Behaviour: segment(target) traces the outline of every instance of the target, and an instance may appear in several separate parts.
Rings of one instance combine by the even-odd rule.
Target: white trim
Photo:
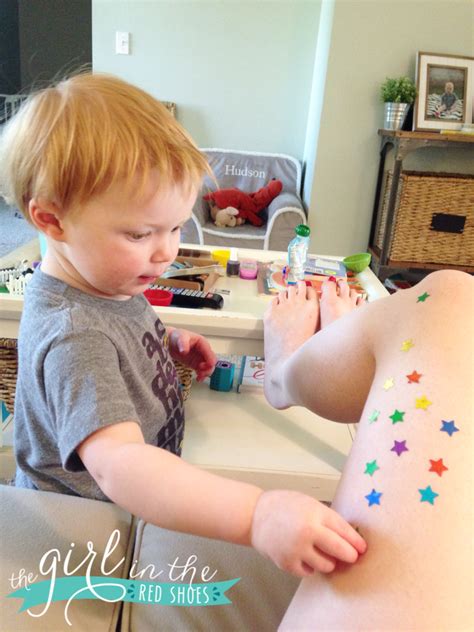
[[[264,250],[268,250],[269,241],[275,220],[279,215],[288,212],[295,213],[302,218],[302,223],[307,224],[307,219],[305,213],[300,208],[296,207],[282,207],[272,216],[267,226],[267,230],[265,235],[264,246]]]
[[[250,155],[255,156],[275,157],[289,160],[295,165],[297,178],[296,187],[295,191],[297,196],[300,197],[302,173],[301,163],[294,157],[286,154],[276,153],[262,152],[238,150],[215,148],[200,148],[200,151],[205,152],[218,152],[230,154]]]
[[[209,234],[224,237],[231,239],[242,239],[261,240],[265,240],[265,235],[254,235],[246,233],[232,234],[227,232],[219,231],[207,228],[202,228],[202,232]]]
[[[204,238],[203,234],[202,227],[195,214],[193,213],[192,212],[191,218],[194,222],[198,234],[199,240],[199,245],[204,245]]]

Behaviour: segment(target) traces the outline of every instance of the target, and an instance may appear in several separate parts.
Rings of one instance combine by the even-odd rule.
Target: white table
[[[332,499],[347,455],[351,446],[354,430],[352,426],[328,421],[298,407],[279,412],[270,407],[261,392],[225,393],[213,391],[207,385],[194,383],[186,407],[186,427],[183,457],[195,464],[223,475],[258,484],[267,489],[282,487],[299,490],[328,501]],[[215,288],[230,290],[230,295],[224,295],[224,308],[220,310],[198,310],[168,307],[155,308],[166,325],[189,328],[208,337],[216,353],[263,355],[263,332],[262,315],[271,297],[258,295],[255,281],[246,281],[236,278],[221,277]],[[23,299],[0,295],[0,337],[16,337],[23,304]],[[371,300],[386,296],[386,290],[369,269],[359,277]],[[257,258],[262,261],[284,259],[285,253],[266,251],[239,250],[239,258]]]

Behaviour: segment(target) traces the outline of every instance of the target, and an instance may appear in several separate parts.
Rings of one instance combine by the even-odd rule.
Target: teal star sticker
[[[418,489],[421,495],[420,502],[428,502],[432,505],[434,505],[434,501],[437,496],[439,496],[439,494],[438,494],[432,490],[431,486],[428,486],[424,489]]]
[[[418,296],[417,300],[417,304],[419,302],[425,302],[428,297],[430,297],[429,293],[425,292],[422,295]]]
[[[376,460],[374,460],[371,462],[366,463],[366,469],[363,474],[368,474],[372,477],[376,470],[380,469],[381,468],[377,465]]]
[[[395,409],[394,413],[389,417],[392,419],[392,423],[395,424],[398,422],[402,422],[404,421],[403,417],[404,417],[405,412]]]

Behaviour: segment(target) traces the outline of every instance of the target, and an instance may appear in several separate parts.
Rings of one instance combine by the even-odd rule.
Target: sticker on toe
[[[424,394],[422,397],[416,399],[415,408],[420,409],[427,410],[430,405],[433,403],[429,400],[427,398]]]
[[[401,351],[407,352],[408,351],[413,347],[415,346],[411,338],[402,342]]]
[[[383,385],[383,389],[387,391],[394,387],[394,378],[392,377],[386,379]]]
[[[373,461],[366,463],[366,469],[363,474],[369,474],[371,477],[380,468],[377,464],[376,460],[373,460]]]
[[[392,421],[393,425],[394,424],[405,421],[404,420],[405,411],[400,411],[396,408],[393,414],[389,416]]]
[[[417,297],[417,303],[420,302],[425,302],[428,297],[430,297],[429,293],[425,292],[423,294]]]
[[[405,376],[408,378],[408,383],[419,383],[421,378],[423,374],[419,374],[416,370],[412,370],[414,371],[410,374]]]
[[[399,441],[395,440],[394,443],[393,448],[392,446],[391,451],[394,451],[399,457],[404,452],[409,451],[409,449],[406,445],[406,440]]]
[[[368,506],[376,505],[380,505],[380,497],[382,496],[382,492],[378,492],[374,489],[372,489],[371,493],[365,496],[368,502]]]

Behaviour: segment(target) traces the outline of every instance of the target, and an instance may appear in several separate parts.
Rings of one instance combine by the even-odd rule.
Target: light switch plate
[[[130,55],[130,32],[122,32],[116,31],[115,38],[115,54]]]

